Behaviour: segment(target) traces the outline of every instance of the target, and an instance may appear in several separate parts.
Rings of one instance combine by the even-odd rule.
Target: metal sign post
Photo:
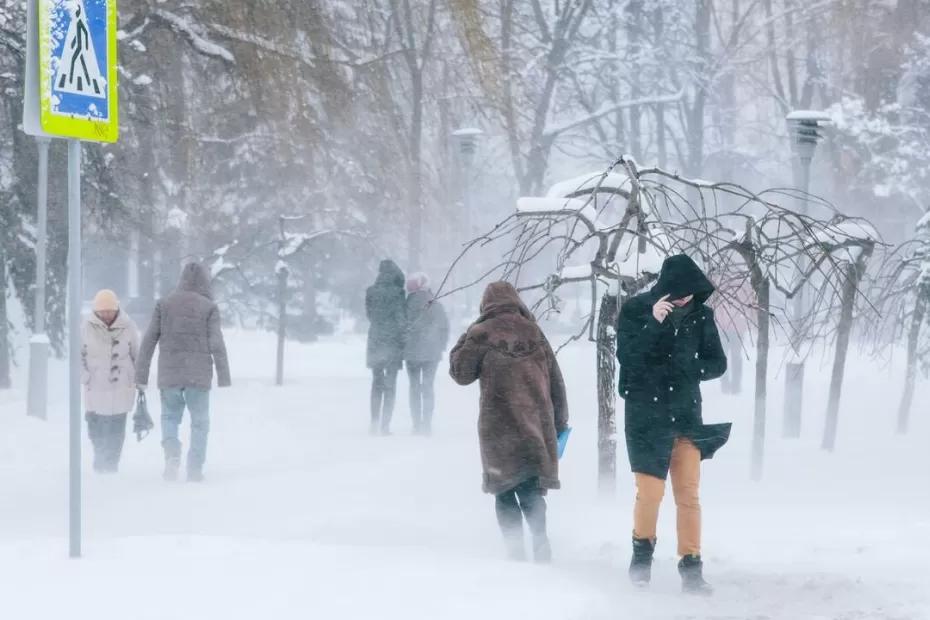
[[[70,375],[69,386],[69,524],[70,556],[77,559],[81,554],[81,438],[82,423],[81,380],[81,362],[82,276],[81,191],[81,141],[72,138],[68,143],[68,210],[69,232],[68,271],[68,314]]]
[[[43,355],[38,352],[40,327],[44,331],[45,223],[48,137],[68,138],[68,214],[69,236],[68,265],[68,320],[70,375],[69,384],[69,549],[71,558],[80,558],[82,549],[81,448],[82,427],[81,354],[82,291],[81,170],[82,141],[115,142],[118,137],[117,34],[117,0],[28,0],[26,84],[24,108],[24,131],[40,139],[39,228],[37,254],[36,334],[32,354],[37,366]],[[36,369],[34,384],[30,385],[30,412],[34,403],[44,411],[47,386]]]

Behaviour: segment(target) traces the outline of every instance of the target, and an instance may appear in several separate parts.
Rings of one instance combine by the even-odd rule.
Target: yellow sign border
[[[41,126],[46,133],[56,136],[98,142],[115,143],[119,134],[118,70],[117,41],[117,0],[107,0],[107,78],[109,118],[105,121],[95,121],[66,114],[54,114],[51,107],[53,77],[49,60],[52,52],[51,31],[51,11],[55,8],[56,0],[39,0],[39,68],[40,88],[39,93]]]

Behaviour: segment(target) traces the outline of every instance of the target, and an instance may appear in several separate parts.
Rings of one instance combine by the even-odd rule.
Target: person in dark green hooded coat
[[[382,260],[376,282],[366,290],[366,312],[370,325],[367,344],[367,365],[373,376],[371,392],[371,434],[390,435],[390,427],[396,396],[396,385],[398,372],[402,368],[405,342],[404,337],[407,326],[405,276],[399,267],[391,260]]]
[[[703,578],[701,554],[701,514],[699,488],[701,461],[710,458],[729,438],[730,424],[705,425],[703,421],[700,383],[721,377],[726,371],[727,363],[712,309],[704,304],[716,289],[692,259],[683,254],[665,259],[656,285],[648,292],[629,299],[621,308],[618,330],[617,353],[620,364],[619,391],[625,402],[625,432],[629,461],[636,478],[637,494],[634,513],[633,554],[629,575],[636,585],[645,585],[650,581],[659,507],[664,494],[666,480],[670,474],[678,513],[678,552],[681,557],[679,568],[685,592],[709,594],[710,588]]]

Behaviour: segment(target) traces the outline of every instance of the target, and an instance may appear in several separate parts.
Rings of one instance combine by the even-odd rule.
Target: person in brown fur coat
[[[479,380],[481,397],[478,427],[483,469],[483,487],[485,492],[495,495],[497,516],[511,559],[524,560],[523,518],[527,521],[533,537],[534,559],[538,562],[550,562],[551,551],[546,529],[546,491],[559,488],[557,436],[567,428],[568,412],[564,382],[555,356],[544,334],[512,285],[503,281],[488,285],[481,303],[481,316],[460,338],[450,355],[450,374],[457,383],[464,386]]]

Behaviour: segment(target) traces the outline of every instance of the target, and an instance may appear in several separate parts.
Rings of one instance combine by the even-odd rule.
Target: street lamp
[[[800,215],[808,216],[808,196],[810,185],[811,165],[817,145],[823,137],[822,129],[833,121],[829,115],[821,111],[799,110],[786,115],[786,121],[793,148],[800,161],[800,166],[795,167],[795,183],[802,191],[800,202]],[[792,345],[795,358],[786,365],[786,380],[783,422],[783,437],[788,438],[800,438],[801,432],[804,374],[804,360],[800,354],[802,332],[801,323],[807,310],[806,288],[803,284],[794,299],[793,308],[793,326]],[[803,255],[801,261],[801,270],[805,268]]]
[[[452,133],[452,137],[457,147],[462,169],[463,212],[464,227],[467,241],[473,239],[473,208],[471,192],[471,184],[474,163],[480,139],[484,132],[480,129],[471,127],[458,129]],[[470,306],[470,299],[466,299],[466,304]]]
[[[457,147],[463,170],[462,178],[463,184],[463,202],[466,234],[471,238],[472,231],[472,211],[471,180],[474,162],[480,138],[483,134],[482,130],[475,128],[464,128],[451,133]]]

